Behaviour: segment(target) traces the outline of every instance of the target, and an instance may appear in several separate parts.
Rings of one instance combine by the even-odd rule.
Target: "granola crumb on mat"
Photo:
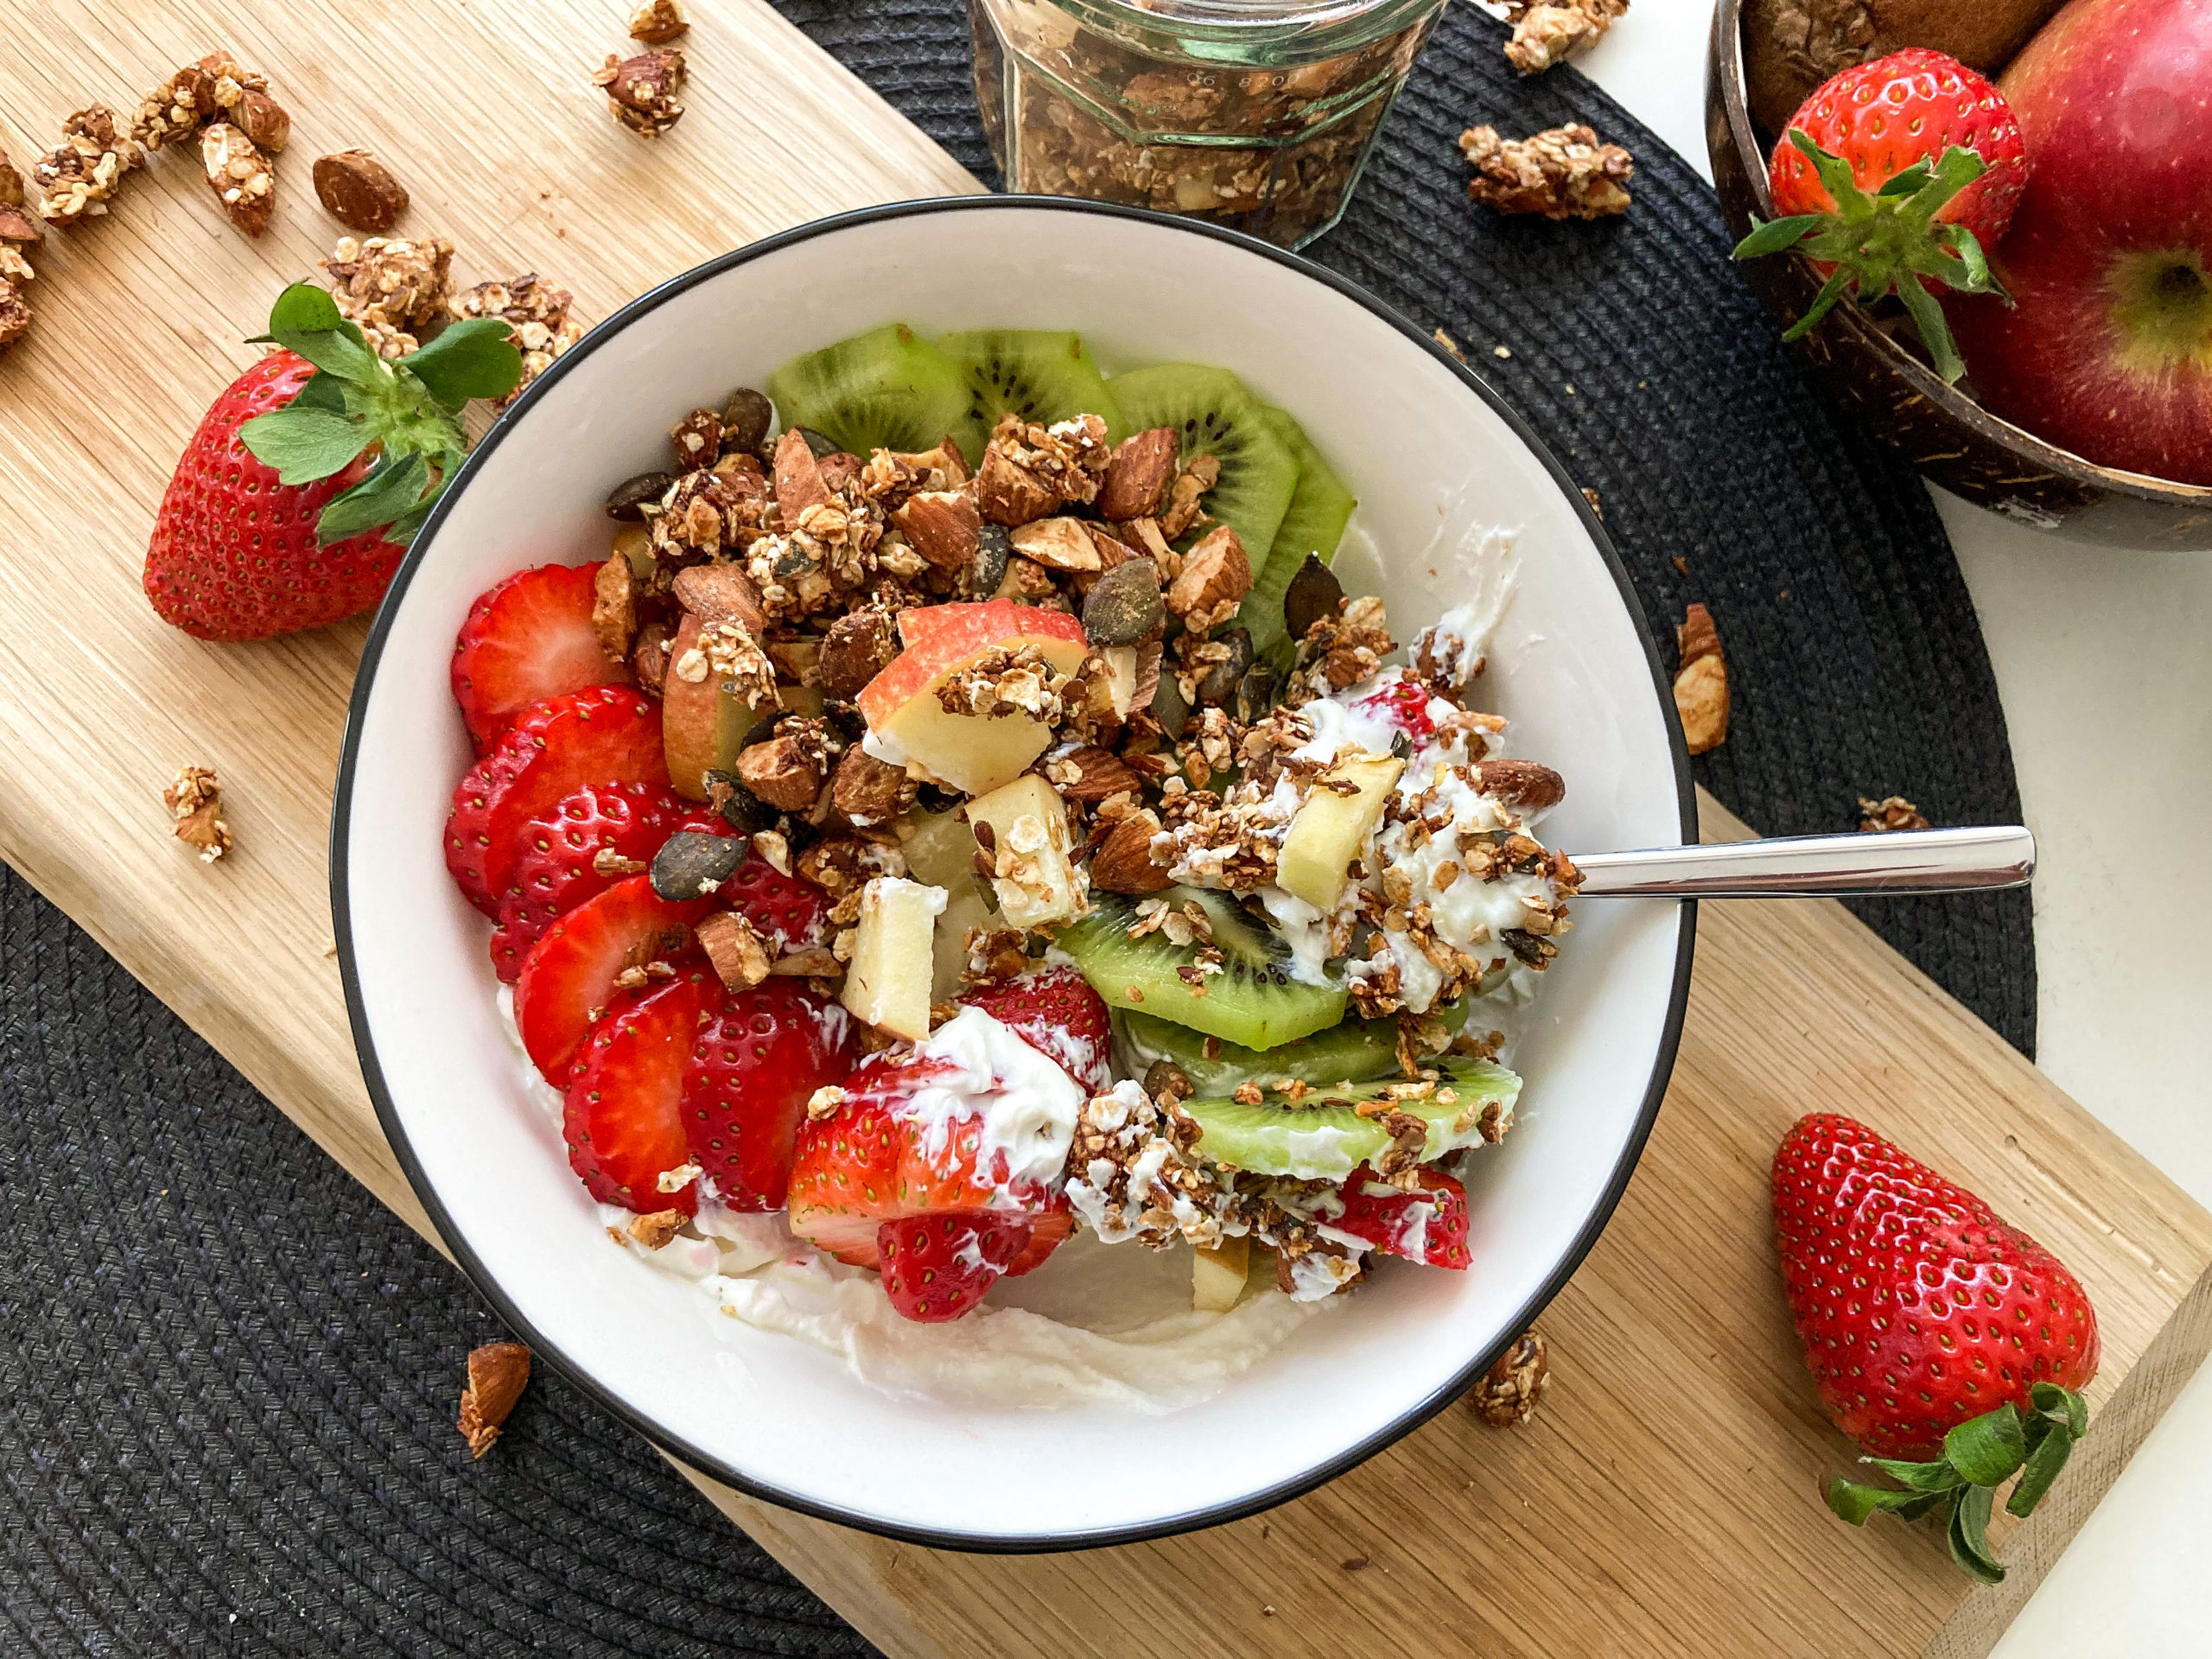
[[[1859,803],[1861,817],[1859,830],[1868,833],[1883,833],[1929,829],[1931,824],[1915,804],[1900,796],[1892,795],[1878,800],[1860,797]]]
[[[1633,175],[1633,161],[1626,149],[1600,142],[1589,126],[1572,124],[1551,129],[1522,140],[1505,140],[1491,126],[1477,126],[1462,132],[1459,142],[1464,156],[1477,174],[1469,182],[1470,198],[1503,213],[1539,214],[1552,219],[1591,219],[1623,213],[1630,203],[1627,186]]]
[[[417,332],[438,316],[446,301],[454,245],[444,238],[410,239],[340,238],[328,257],[319,263],[330,279],[330,289],[340,314],[357,324],[372,347],[386,359],[397,359],[418,348]]]
[[[512,391],[494,404],[503,409],[583,336],[584,326],[572,316],[573,295],[531,272],[509,279],[480,283],[452,299],[448,308],[455,318],[496,317],[507,321],[513,331],[514,342],[523,356],[523,377]]]
[[[1507,59],[1522,76],[1535,74],[1587,51],[1628,9],[1628,0],[1542,0],[1542,3],[1530,4],[1525,0],[1508,0],[1508,15],[1515,30],[1504,50]]]
[[[1700,602],[1688,606],[1684,621],[1678,629],[1679,666],[1672,690],[1689,753],[1704,753],[1719,746],[1726,736],[1730,707],[1729,687],[1724,659],[1716,629],[1707,608]]]
[[[1458,360],[1464,363],[1467,360],[1464,351],[1453,337],[1440,326],[1433,330],[1432,337],[1434,341]]]
[[[220,816],[222,787],[213,769],[187,765],[180,769],[174,782],[163,791],[162,798],[173,818],[175,836],[197,849],[202,862],[212,863],[228,853],[233,843],[229,828]]]
[[[410,203],[408,193],[389,169],[368,150],[355,148],[321,156],[313,163],[312,176],[316,194],[325,209],[346,226],[364,234],[377,235],[391,230]]]
[[[65,223],[106,213],[106,203],[116,195],[126,174],[145,165],[145,149],[122,130],[112,111],[97,103],[72,113],[64,124],[62,142],[38,159],[32,170],[45,195],[39,210],[48,222]]]
[[[593,84],[607,92],[611,112],[621,124],[645,138],[656,138],[673,128],[685,111],[680,95],[688,77],[688,67],[681,49],[668,48],[650,51],[626,60],[609,54],[603,67],[593,75]]]
[[[1489,1426],[1503,1429],[1528,1422],[1549,1385],[1548,1345],[1541,1333],[1530,1328],[1514,1343],[1470,1392],[1467,1397],[1477,1415]]]
[[[1591,486],[1580,486],[1580,493],[1591,508],[1593,513],[1602,523],[1604,513],[1599,493]]]
[[[632,13],[627,29],[631,37],[652,47],[663,46],[685,35],[690,24],[680,0],[645,0]]]
[[[521,1395],[531,1374],[531,1351],[524,1344],[508,1342],[484,1344],[471,1351],[467,1360],[467,1380],[461,1399],[458,1426],[474,1457],[480,1459],[498,1439],[503,1425]]]

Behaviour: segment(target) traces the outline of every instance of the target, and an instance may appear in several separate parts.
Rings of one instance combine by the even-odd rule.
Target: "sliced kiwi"
[[[1227,1096],[1246,1082],[1269,1084],[1293,1077],[1318,1087],[1395,1076],[1398,1025],[1394,1019],[1349,1020],[1289,1046],[1263,1052],[1209,1036],[1144,1013],[1124,1009],[1116,1013],[1113,1020],[1138,1076],[1154,1060],[1166,1058],[1183,1071],[1198,1096]],[[1455,1035],[1468,1019],[1465,999],[1433,1011],[1448,1032]]]
[[[1192,1098],[1183,1104],[1201,1128],[1198,1153],[1212,1161],[1254,1173],[1334,1180],[1383,1155],[1392,1138],[1379,1117],[1363,1117],[1357,1108],[1409,1087],[1387,1079],[1318,1090],[1294,1102],[1285,1093],[1269,1092],[1255,1105],[1225,1097]],[[1517,1075],[1492,1063],[1447,1057],[1438,1067],[1440,1076],[1428,1096],[1398,1097],[1390,1105],[1422,1121],[1427,1130],[1421,1160],[1431,1161],[1483,1140],[1482,1122],[1491,1106],[1493,1134],[1516,1103],[1522,1083]]]
[[[1130,372],[1109,382],[1128,431],[1135,432],[1164,426],[1180,434],[1180,461],[1211,454],[1220,461],[1220,478],[1202,500],[1205,512],[1234,529],[1255,564],[1272,546],[1297,482],[1299,461],[1270,427],[1262,408],[1235,376],[1217,368],[1171,363]]]
[[[1002,414],[1014,413],[1030,422],[1045,424],[1094,413],[1106,420],[1109,438],[1117,441],[1123,434],[1118,404],[1077,334],[1043,330],[986,329],[947,334],[936,342],[961,377],[969,400],[957,436],[971,464],[978,461],[991,431]]]
[[[1134,1008],[1255,1050],[1271,1048],[1339,1024],[1347,995],[1342,983],[1317,985],[1293,978],[1288,949],[1273,930],[1222,893],[1176,886],[1157,895],[1175,910],[1195,902],[1207,917],[1213,943],[1224,958],[1221,970],[1185,981],[1177,970],[1199,964],[1200,944],[1178,944],[1160,928],[1131,938],[1128,930],[1140,922],[1136,899],[1094,891],[1092,912],[1060,933],[1056,940],[1109,1007]]]
[[[844,450],[864,457],[876,446],[909,453],[927,449],[961,427],[969,398],[960,373],[941,350],[903,324],[891,324],[794,359],[776,371],[766,385],[785,428],[807,428],[827,435]]]
[[[1299,473],[1292,497],[1263,563],[1255,566],[1255,582],[1235,619],[1250,632],[1255,652],[1264,656],[1286,633],[1283,601],[1289,584],[1309,554],[1326,563],[1333,557],[1357,500],[1321,457],[1295,419],[1283,410],[1266,406],[1262,412],[1277,437],[1299,461]]]

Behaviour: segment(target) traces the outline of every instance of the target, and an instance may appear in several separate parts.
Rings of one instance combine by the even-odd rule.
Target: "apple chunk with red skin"
[[[1990,256],[2014,303],[1993,296],[1948,296],[1945,304],[1978,397],[1991,410],[2096,463],[2187,483],[2212,486],[2212,13],[2198,0],[2076,0],[2037,35],[2007,69],[1999,86],[2022,129],[2032,171],[2009,232]]]
[[[857,701],[882,758],[923,768],[931,779],[972,795],[983,795],[1021,774],[1048,746],[1052,735],[1045,723],[1025,714],[991,717],[948,712],[938,699],[940,687],[995,649],[1014,651],[1033,646],[1057,673],[1074,673],[1086,656],[1087,644],[1079,622],[1071,615],[1000,600],[984,603],[942,605],[906,611],[899,619],[905,650],[861,690]]]

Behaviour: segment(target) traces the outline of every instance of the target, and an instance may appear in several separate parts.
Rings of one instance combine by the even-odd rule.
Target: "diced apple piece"
[[[1398,758],[1361,755],[1339,760],[1320,780],[1347,779],[1357,786],[1349,796],[1317,785],[1293,819],[1277,855],[1277,886],[1325,912],[1333,910],[1344,891],[1350,866],[1380,820],[1403,764]]]
[[[965,809],[978,846],[991,860],[999,907],[1009,926],[1024,929],[1072,919],[1084,906],[1084,886],[1074,866],[1065,806],[1049,782],[1031,772],[969,802]]]
[[[990,649],[1035,647],[1057,673],[1072,673],[1080,666],[1088,649],[1079,621],[1065,613],[998,601],[920,607],[900,613],[899,628],[906,649],[861,690],[857,701],[874,739],[869,753],[972,796],[986,794],[1020,775],[1049,744],[1050,732],[1042,721],[1020,715],[994,718],[948,712],[936,694],[948,678],[971,666]]]
[[[945,888],[950,899],[936,928],[932,998],[941,1001],[956,998],[963,988],[960,978],[967,961],[965,940],[969,929],[991,930],[1007,925],[976,873],[976,842],[969,824],[957,810],[936,814],[914,814],[900,823],[901,848],[911,878]]]
[[[711,674],[696,682],[685,680],[671,668],[664,677],[663,729],[665,760],[673,789],[689,799],[705,800],[704,772],[709,769],[730,770],[762,715]],[[698,616],[686,613],[671,647],[667,661],[673,665],[698,646],[703,625]]]
[[[1192,1306],[1199,1312],[1226,1313],[1234,1308],[1246,1287],[1249,1259],[1249,1236],[1224,1236],[1217,1246],[1194,1248]]]
[[[852,950],[840,999],[854,1016],[893,1036],[919,1042],[929,1034],[936,923],[948,903],[946,891],[899,877],[872,877],[863,891]]]

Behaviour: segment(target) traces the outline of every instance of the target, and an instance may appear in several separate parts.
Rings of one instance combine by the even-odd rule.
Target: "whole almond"
[[[1497,759],[1480,762],[1476,768],[1480,791],[1514,806],[1533,810],[1554,805],[1564,798],[1566,788],[1563,778],[1554,769],[1534,761],[1515,759]]]
[[[349,227],[366,234],[381,234],[392,229],[409,205],[408,193],[385,166],[365,149],[352,149],[320,156],[313,165],[313,179],[317,195],[327,211]]]
[[[1091,855],[1090,878],[1093,887],[1133,896],[1148,895],[1173,885],[1171,871],[1154,861],[1150,842],[1160,826],[1143,814],[1121,819]]]
[[[893,619],[887,611],[872,607],[849,612],[835,622],[823,639],[817,670],[821,689],[826,696],[840,701],[850,701],[899,654]]]
[[[982,523],[973,493],[963,490],[917,492],[891,514],[892,520],[919,556],[938,569],[955,570],[965,568],[976,556]]]
[[[1173,428],[1158,428],[1135,434],[1114,449],[1096,503],[1101,517],[1111,521],[1122,521],[1150,516],[1158,509],[1176,467],[1180,439]]]

